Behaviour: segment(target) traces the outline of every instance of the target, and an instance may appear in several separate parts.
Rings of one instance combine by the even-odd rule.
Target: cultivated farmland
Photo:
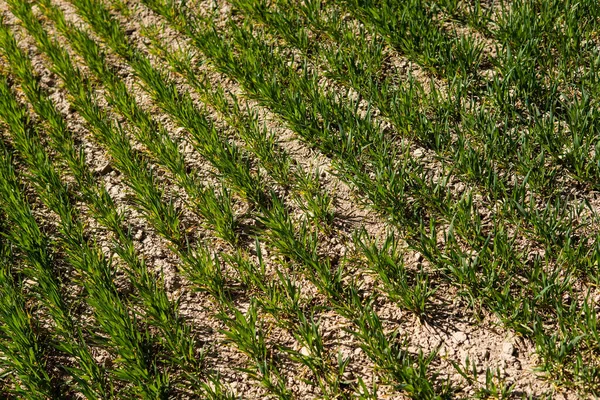
[[[600,396],[600,274],[600,2],[591,0],[0,0],[0,398],[72,399],[409,399],[493,398],[573,399]]]

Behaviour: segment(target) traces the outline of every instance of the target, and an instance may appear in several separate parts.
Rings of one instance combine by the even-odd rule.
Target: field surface
[[[600,394],[599,268],[600,264],[600,2],[593,0],[0,0],[0,397],[20,399],[455,399],[590,399]]]

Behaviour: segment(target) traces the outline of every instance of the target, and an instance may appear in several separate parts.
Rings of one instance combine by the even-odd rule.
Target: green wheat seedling
[[[233,59],[233,49],[209,30],[207,34],[212,37],[203,37],[195,30],[189,33],[209,56],[215,60],[223,72],[239,77],[241,84],[247,86],[248,91],[286,119],[292,127],[311,145],[317,145],[329,156],[335,155],[336,167],[342,170],[341,174],[360,187],[365,187],[364,192],[375,199],[377,203],[401,220],[408,219],[404,214],[406,205],[400,201],[406,196],[398,195],[409,185],[418,185],[424,178],[419,176],[418,164],[409,158],[403,159],[405,166],[389,160],[396,158],[394,147],[390,145],[368,117],[357,119],[354,113],[354,106],[346,107],[334,99],[314,91],[318,85],[317,79],[300,76],[289,67],[282,67],[280,58],[268,57],[273,60],[273,70],[282,75],[276,79],[288,80],[293,86],[279,92],[275,86],[277,81],[265,76],[266,72],[259,59],[272,51],[247,33],[237,30],[234,39],[247,48],[243,58]],[[314,118],[320,113],[325,121],[335,121],[344,122],[338,137],[333,135]],[[395,195],[390,197],[379,185],[391,186]],[[309,105],[306,100],[293,93],[295,90],[306,95],[313,104]],[[245,77],[253,74],[257,77],[252,82],[245,80]],[[308,110],[312,110],[314,117],[306,118]],[[374,169],[375,179],[366,172]],[[363,159],[369,166],[366,171],[362,163]],[[434,198],[428,201],[443,202]],[[364,186],[369,185],[370,191]]]
[[[339,314],[352,321],[355,327],[349,330],[360,339],[361,345],[376,364],[389,363],[380,355],[385,353],[404,354],[407,359],[407,363],[404,367],[405,374],[390,373],[389,367],[382,367],[389,379],[398,383],[400,389],[406,389],[412,396],[416,396],[423,391],[426,397],[433,396],[432,384],[426,376],[427,365],[422,363],[422,359],[415,359],[407,355],[402,346],[396,347],[395,339],[388,340],[380,324],[365,325],[361,322],[363,318],[367,318],[379,321],[377,315],[358,294],[358,288],[352,284],[342,284],[343,275],[341,269],[332,270],[327,260],[321,260],[316,253],[316,238],[305,231],[300,231],[301,239],[306,244],[298,246],[298,240],[293,240],[295,234],[291,225],[286,221],[284,208],[274,203],[267,227],[270,233],[279,238],[277,242],[278,249],[287,257],[297,260],[298,264],[313,271],[309,278],[317,288],[328,296],[333,307]],[[367,341],[366,337],[381,337],[381,342]],[[414,361],[421,369],[418,373],[411,368]],[[345,362],[340,360],[339,367],[342,374]],[[417,379],[409,378],[413,374],[419,374]],[[314,347],[316,343],[307,342]]]
[[[152,319],[162,329],[165,334],[166,346],[171,348],[175,356],[172,361],[177,365],[184,365],[184,370],[188,371],[187,378],[197,382],[197,370],[202,361],[195,358],[194,339],[188,336],[189,329],[177,322],[172,305],[161,291],[157,291],[156,283],[148,274],[145,264],[137,264],[138,269],[134,273],[134,284],[139,289],[145,301]],[[124,237],[121,231],[121,239],[126,239],[125,247],[121,246],[122,254],[126,261],[138,263],[138,261],[131,258],[136,254],[130,237]],[[77,71],[58,70],[66,76],[77,77]],[[138,196],[157,190],[153,185],[143,191],[137,191]],[[180,239],[171,237],[173,243],[179,243]],[[135,162],[134,156],[127,163]],[[77,85],[77,81],[71,80],[71,84]],[[162,227],[154,220],[157,228]],[[75,93],[85,93],[79,91]],[[204,385],[200,382],[200,386]]]
[[[222,297],[222,287],[224,283],[222,278],[215,269],[211,269],[207,270],[201,266],[206,265],[212,265],[206,262],[206,257],[202,256],[203,252],[194,251],[192,254],[188,254],[183,257],[187,264],[194,266],[188,269],[188,274],[192,279],[192,281],[201,287],[203,287],[217,298]]]
[[[526,114],[521,110],[525,108],[535,132],[545,133],[545,128],[552,129],[551,133],[542,136],[551,148],[549,154],[558,163],[563,165],[579,179],[585,180],[594,174],[593,169],[598,167],[596,157],[586,152],[586,156],[581,157],[581,144],[585,143],[597,148],[597,135],[592,131],[580,130],[569,125],[569,130],[557,133],[548,121],[569,120],[573,116],[572,111],[580,108],[579,95],[573,96],[573,92],[581,94],[584,99],[590,89],[584,82],[591,80],[572,76],[574,70],[578,69],[577,65],[589,65],[590,61],[577,43],[592,32],[587,29],[597,29],[597,23],[594,17],[598,13],[597,8],[586,2],[573,9],[571,4],[567,4],[565,9],[552,1],[539,9],[529,2],[517,2],[509,9],[503,9],[499,18],[496,36],[502,45],[502,50],[494,61],[506,80],[496,83],[492,89],[502,96],[497,103],[506,99],[506,87],[511,85],[516,88],[514,97],[510,103],[503,103],[515,114]],[[567,81],[577,82],[568,89],[563,85]],[[549,56],[548,52],[555,48],[559,50],[557,55]],[[556,23],[565,26],[564,30],[555,28]],[[576,39],[570,36],[577,32]]]
[[[481,176],[484,180],[485,178],[484,182],[496,182],[499,180],[494,177],[488,177],[489,173],[484,172],[486,171],[491,171],[491,165],[487,164],[483,172],[479,172],[479,176]],[[461,157],[460,160],[464,159],[473,160],[481,164],[481,159],[484,163],[486,161],[482,157],[478,156],[474,157],[471,156],[467,157]],[[322,198],[315,197],[316,202],[316,206],[311,208],[321,211],[322,207],[318,207],[323,203],[318,201]],[[464,164],[466,163],[459,163],[459,165],[464,166],[472,171],[474,167],[470,163]],[[458,149],[462,149],[462,146],[459,142]],[[476,169],[481,168],[479,165],[476,165]],[[405,118],[399,118],[396,120],[402,120]],[[410,104],[410,100],[405,103]],[[308,198],[312,198],[309,194]],[[468,149],[472,152],[474,150]],[[479,179],[480,181],[483,179]]]
[[[457,0],[441,0],[435,2],[445,13],[449,14],[450,18],[455,19],[479,31],[487,36],[491,36],[491,29],[489,25],[492,20],[494,11],[492,7],[490,7],[478,0],[470,2],[464,2]]]
[[[308,253],[300,247],[300,248],[291,243],[287,240],[279,244],[285,248],[288,255],[289,254],[294,255],[299,253],[296,252],[304,253],[304,256],[300,255],[314,265],[314,268],[321,274],[317,285],[322,287],[327,292],[331,293],[332,296],[338,296],[337,292],[335,289],[336,283],[334,282],[339,282],[338,278],[334,277],[328,271],[327,273],[327,268],[320,263],[315,263],[314,260],[311,260],[310,251]],[[285,236],[280,233],[277,235],[283,239]],[[289,237],[289,234],[285,235]]]
[[[229,313],[224,312],[220,315],[222,320],[226,325],[228,329],[223,331],[229,340],[233,341],[239,349],[252,359],[255,364],[255,368],[249,369],[244,371],[268,389],[280,399],[292,399],[292,394],[286,386],[286,383],[277,366],[269,355],[265,335],[259,324],[256,304],[251,303],[245,315],[236,308],[229,310]],[[233,318],[229,315],[233,312]]]
[[[204,247],[198,247],[192,252],[188,253],[184,259],[190,280],[196,284],[198,289],[205,291],[212,296],[217,313],[216,317],[224,323],[226,329],[221,330],[229,342],[234,344],[237,349],[249,357],[251,361],[250,365],[240,369],[252,379],[256,381],[278,398],[291,398],[291,393],[287,387],[286,381],[277,363],[269,353],[266,346],[266,337],[264,331],[257,326],[257,310],[255,305],[251,305],[246,314],[238,310],[225,287],[225,282],[219,258]]]
[[[25,2],[10,2],[11,9],[20,19],[28,30],[35,38],[39,46],[53,62],[56,67],[54,72],[63,80],[72,95],[75,106],[86,121],[93,127],[92,132],[100,142],[105,145],[116,167],[129,177],[128,184],[131,190],[137,194],[135,206],[155,222],[155,227],[161,235],[172,237],[179,243],[183,242],[183,235],[179,227],[179,215],[171,202],[162,201],[163,194],[154,183],[155,178],[152,170],[145,159],[138,153],[134,151],[131,144],[120,126],[113,123],[98,107],[89,83],[83,79],[80,72],[73,67],[70,59],[63,49],[53,42],[31,11],[31,5]]]
[[[309,3],[302,6],[280,2],[281,10],[273,11],[266,9],[263,3],[236,2],[246,13],[259,19],[269,27],[276,29],[291,43],[306,53],[323,53],[322,57],[328,61],[331,67],[330,73],[337,79],[347,83],[360,93],[364,93],[383,112],[390,117],[400,132],[417,127],[417,135],[424,143],[437,149],[448,140],[443,140],[449,119],[440,113],[441,121],[432,120],[425,126],[422,121],[411,118],[409,113],[395,107],[399,104],[407,104],[414,110],[414,94],[406,101],[398,101],[403,99],[403,92],[391,88],[392,83],[378,77],[376,72],[381,66],[381,52],[372,53],[373,49],[379,47],[364,39],[364,31],[357,35],[363,40],[356,40],[356,36],[334,13],[333,17],[325,18],[320,6]],[[470,145],[463,151],[462,147],[469,142],[459,139],[458,143],[446,152],[446,156],[454,156],[455,152],[469,157],[483,171],[474,176],[470,173],[474,166],[461,164],[460,160],[467,158],[461,156],[456,164],[467,169],[463,173],[468,177],[475,177],[481,183],[492,183],[499,180],[493,173],[493,165],[488,163],[487,158],[505,155],[503,160],[512,160],[518,148],[516,141],[506,148],[502,142],[490,149],[485,156],[477,155],[476,146]],[[441,102],[432,102],[427,110],[441,110],[448,109],[448,117],[456,118],[455,104],[462,102],[461,97],[470,84],[464,79],[454,79],[450,87],[452,96]],[[527,157],[522,157],[516,170],[527,176],[534,170],[536,179],[529,181],[544,189],[551,180],[543,176],[542,159],[533,164]],[[315,43],[309,48],[303,48],[305,42],[296,39],[303,36],[307,24],[312,25],[319,33],[323,33],[336,41],[336,46],[331,49]],[[589,175],[590,171],[584,172],[578,167],[585,158],[580,156],[578,163],[574,157],[573,165],[566,164],[578,177]],[[488,114],[471,115],[467,114],[459,118],[484,118]],[[478,130],[468,130],[469,137],[479,137]],[[527,152],[531,145],[526,142],[520,151]],[[348,48],[348,53],[338,50],[340,45]],[[588,149],[576,141],[576,149]],[[502,185],[498,188],[491,186],[492,190],[503,190]],[[510,104],[515,102],[503,100],[501,104]],[[300,20],[297,14],[302,14],[306,19]],[[430,87],[433,92],[437,91],[436,87]],[[502,84],[511,87],[505,80]],[[493,93],[499,90],[486,89]],[[593,164],[587,164],[589,168],[593,168]],[[350,34],[344,36],[344,30]],[[507,153],[506,149],[515,149]],[[496,85],[497,79],[491,82]],[[493,99],[493,94],[487,93]],[[430,132],[434,133],[429,139]],[[491,144],[488,140],[486,146]]]
[[[381,369],[389,380],[400,383],[399,388],[404,390],[413,398],[420,398],[437,399],[445,397],[451,389],[448,387],[434,388],[432,380],[428,375],[429,364],[434,360],[437,355],[436,351],[426,355],[420,352],[415,356],[404,349],[408,342],[402,340],[397,332],[393,331],[391,335],[385,332],[382,323],[377,314],[373,309],[372,299],[362,300],[355,291],[349,294],[350,301],[361,307],[352,311],[354,322],[358,328],[349,331],[361,340],[361,347],[370,358],[377,361],[375,366]]]
[[[583,2],[576,5],[550,2],[538,7],[529,1],[519,1],[507,6],[503,5],[496,19],[496,25],[492,35],[497,41],[496,50],[497,55],[489,60],[499,72],[486,88],[486,96],[493,101],[495,108],[504,112],[519,123],[525,122],[536,133],[540,124],[544,126],[547,117],[547,113],[551,113],[551,120],[561,119],[567,115],[572,105],[573,89],[584,94],[587,90],[584,82],[588,80],[573,76],[573,72],[578,69],[577,65],[590,65],[589,51],[582,51],[581,43],[597,26],[598,8],[588,2]],[[552,140],[550,145],[561,147],[571,144],[565,138],[572,135],[571,140],[576,141],[583,137],[592,142],[592,146],[598,145],[593,136],[586,137],[586,131],[571,131],[565,135],[553,133],[545,138]],[[581,159],[562,161],[561,157],[554,160],[565,167],[579,179],[585,179],[593,172],[581,169]],[[563,85],[567,81],[577,81],[577,84],[568,89]],[[591,158],[586,168],[595,168],[596,161]],[[548,156],[557,158],[562,150],[558,152],[550,151]]]
[[[366,177],[365,176],[364,181],[365,181],[369,180],[367,181],[371,182],[371,179]],[[395,195],[394,200],[398,199],[398,196],[396,196]],[[374,193],[376,193],[380,192],[380,190],[378,190]],[[390,199],[390,203],[392,201],[391,197]],[[348,162],[352,162],[350,161],[345,161]],[[382,180],[384,179],[382,176]],[[289,251],[291,250],[286,250]]]
[[[255,362],[250,369],[243,369],[248,375],[260,383],[271,392],[280,397],[289,397],[289,392],[275,362],[264,355],[258,343],[249,343],[245,331],[251,328],[242,322],[250,316],[237,311],[231,299],[232,294],[225,290],[225,282],[218,257],[202,247],[198,247],[184,258],[189,279],[200,289],[208,293],[215,299],[217,307],[220,311],[219,317],[226,323],[228,329],[222,332],[230,338],[237,348],[249,356]],[[300,309],[299,289],[290,279],[280,272],[278,274],[279,281],[270,281],[265,274],[265,268],[260,250],[258,252],[258,266],[250,260],[244,250],[238,250],[233,256],[224,256],[225,262],[240,272],[240,281],[249,289],[254,289],[255,293],[254,298],[263,310],[272,315],[281,327],[290,331],[293,335],[297,335],[298,323],[306,313]],[[335,385],[339,378],[333,377],[329,366],[321,365],[324,369],[316,377],[324,393],[339,392]],[[315,354],[303,354],[287,349],[281,349],[291,354],[292,359],[314,367]],[[298,337],[300,344],[305,343],[302,337]],[[327,379],[323,379],[322,374],[327,374]],[[256,245],[259,250],[260,246],[257,240]],[[245,321],[250,324],[252,319]],[[237,322],[232,321],[232,315]]]
[[[494,398],[501,399],[509,399],[513,393],[515,385],[506,383],[501,374],[501,373],[498,367],[495,371],[487,367],[485,371],[485,380],[483,386],[480,382],[479,378],[480,374],[477,370],[477,365],[467,358],[463,366],[453,362],[453,365],[457,372],[471,384],[479,386],[475,393],[475,398],[484,399]]]
[[[571,81],[575,81],[574,71],[580,63],[589,63],[589,56],[595,54],[588,49],[580,45],[593,34],[598,25],[597,17],[599,12],[596,4],[590,1],[561,3],[553,1],[537,5],[532,1],[517,1],[508,7],[504,5],[499,11],[496,20],[496,28],[491,33],[501,43],[502,49],[497,58],[500,69],[504,72],[511,63],[511,58],[517,57],[522,62],[509,77],[527,101],[527,106],[537,107],[550,104],[556,97],[552,96],[548,99],[540,99],[539,103],[533,100],[554,85],[558,77]],[[540,68],[535,74],[528,74],[532,67]],[[545,77],[550,78],[548,86],[544,86]]]
[[[336,311],[353,322],[355,328],[348,328],[349,332],[358,337],[360,345],[377,365],[383,368],[386,378],[399,383],[399,388],[405,390],[413,396],[418,397],[421,392],[425,398],[433,397],[433,389],[426,375],[427,364],[423,364],[423,359],[416,360],[409,356],[402,347],[397,345],[396,338],[388,339],[382,328],[381,324],[365,325],[361,322],[364,317],[374,321],[379,321],[375,312],[357,295],[358,289],[350,285],[341,290],[340,280],[332,278],[331,274],[325,273],[322,280],[313,280],[314,285],[328,286],[320,290],[325,292],[329,291],[330,298]],[[306,315],[301,316],[296,335],[300,335],[300,342],[304,344],[310,353],[311,357],[303,357],[294,351],[292,355],[317,373],[322,373],[326,371],[335,371],[326,381],[330,388],[339,388],[341,383],[339,379],[343,374],[348,361],[340,358],[336,366],[327,366],[323,365],[321,337],[318,331],[318,323],[311,319],[307,319]],[[392,367],[382,354],[396,354],[392,357],[406,357],[407,363],[402,367],[396,366]],[[417,377],[412,369],[413,361],[421,369]],[[286,299],[277,299],[278,304],[294,299],[287,296]],[[380,337],[380,342],[366,340],[367,337]],[[397,371],[403,367],[403,374],[395,373],[391,369]],[[292,303],[286,310],[293,309],[296,304]]]
[[[535,149],[536,141],[543,141],[553,148],[544,156],[553,158],[555,162],[568,170],[578,179],[586,180],[597,163],[589,154],[584,168],[579,141],[589,142],[592,147],[598,146],[594,135],[586,136],[587,131],[554,132],[554,125],[550,135],[544,134],[548,119],[555,122],[566,117],[579,96],[572,96],[573,91],[586,95],[587,89],[584,83],[587,79],[571,76],[582,62],[589,66],[590,60],[578,44],[598,25],[594,17],[598,12],[597,8],[585,1],[576,5],[549,2],[539,7],[528,1],[519,1],[507,6],[503,5],[498,15],[493,35],[496,40],[496,56],[489,59],[498,72],[484,90],[485,94],[493,103],[491,111],[500,110],[508,116],[509,123],[527,126],[534,134],[533,143],[523,143],[525,153],[529,148]],[[563,152],[573,143],[573,158],[565,160]],[[567,81],[576,81],[576,84],[567,89],[563,84]],[[525,156],[524,161],[537,157]],[[539,186],[544,187],[543,180]],[[576,52],[572,46],[577,46]]]
[[[203,267],[203,259],[198,254],[199,253],[189,252],[182,254],[180,254],[186,263],[186,267],[193,269],[195,276],[198,276],[201,267]],[[223,290],[219,283],[216,283],[217,286],[212,286],[216,288],[215,291],[218,295],[215,295],[216,298],[223,298],[222,290]],[[215,270],[205,270],[205,272],[200,276],[205,277],[210,276]]]
[[[230,290],[226,287],[227,283],[221,267],[219,257],[204,246],[197,246],[181,256],[188,279],[195,284],[196,289],[210,294],[217,310],[217,318],[223,322],[226,328],[221,331],[236,348],[250,358],[252,363],[240,370],[264,387],[271,393],[280,398],[290,398],[291,393],[286,386],[286,380],[279,369],[279,365],[267,351],[265,333],[257,327],[257,309],[252,306],[245,314],[238,310],[232,300]],[[281,287],[275,284],[271,285],[267,283],[267,279],[264,275],[259,275],[250,261],[240,252],[237,256],[229,257],[227,262],[240,269],[242,282],[251,287],[257,287],[265,292],[258,293],[254,299],[258,302],[265,302],[260,298],[266,294],[276,298],[281,298]],[[271,314],[281,318],[280,303],[273,309],[269,310]],[[287,329],[294,330],[291,325],[287,325]]]
[[[444,203],[442,202],[438,202],[438,204],[440,203]],[[437,207],[437,204],[436,205]]]
[[[383,285],[384,291],[391,300],[398,303],[402,308],[410,311],[421,318],[427,317],[429,300],[435,293],[435,288],[430,288],[427,276],[421,273],[414,274],[412,278],[404,265],[401,254],[399,254],[397,238],[394,233],[388,234],[384,242],[380,244],[369,241],[366,237],[365,231],[355,234],[354,242],[357,247],[366,258],[368,268],[378,275]]]
[[[343,386],[343,378],[346,368],[350,362],[350,358],[344,358],[339,352],[336,364],[327,359],[325,343],[320,327],[320,321],[316,320],[314,315],[307,316],[303,313],[299,313],[298,318],[299,322],[297,328],[296,338],[304,347],[308,353],[308,355],[296,352],[292,352],[292,357],[308,367],[309,369],[317,379],[322,392],[329,398],[340,398],[344,397]]]

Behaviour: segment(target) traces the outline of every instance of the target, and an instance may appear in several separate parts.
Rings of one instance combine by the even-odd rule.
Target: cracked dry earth
[[[532,113],[529,102],[504,70],[506,47],[524,39],[507,37],[510,16],[545,12],[544,1],[500,2],[467,2],[417,1],[405,11],[425,20],[420,42],[439,40],[456,53],[443,68],[422,53],[403,48],[398,38],[419,41],[401,25],[385,24],[385,10],[400,8],[403,1],[354,2],[253,0],[171,2],[159,0],[0,0],[2,16],[0,43],[2,163],[0,177],[1,242],[0,391],[2,398],[341,398],[381,399],[478,398],[576,399],[598,394],[597,267],[597,186],[578,175],[534,132],[548,120]],[[581,95],[578,85],[556,87],[563,111],[556,114],[556,136],[577,128],[571,120]],[[467,42],[479,48],[469,75],[449,65],[465,55]],[[498,155],[487,126],[518,144]],[[507,83],[510,106],[501,108],[493,94],[498,80]],[[557,70],[533,77],[542,86],[564,81]],[[574,59],[583,69],[594,54],[591,43]],[[551,27],[541,26],[539,37],[558,35]],[[464,77],[461,102],[454,83]],[[594,125],[596,103],[585,109]]]

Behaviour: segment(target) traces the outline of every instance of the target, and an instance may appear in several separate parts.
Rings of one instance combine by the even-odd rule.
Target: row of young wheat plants
[[[317,398],[379,398],[378,382],[414,398],[452,398],[463,388],[436,375],[439,354],[408,351],[410,339],[386,329],[378,314],[378,303],[390,302],[413,314],[425,325],[434,311],[435,281],[453,285],[474,311],[480,307],[497,314],[504,327],[534,343],[540,370],[566,390],[595,394],[598,385],[597,358],[599,339],[594,295],[600,254],[590,193],[599,171],[595,74],[599,58],[594,42],[600,15],[597,3],[523,0],[487,8],[478,2],[373,0],[344,2],[231,0],[232,18],[222,21],[209,5],[156,0],[142,0],[143,6],[120,1],[68,0],[83,25],[73,24],[52,0],[6,0],[9,9],[62,86],[70,104],[126,183],[131,204],[150,228],[165,241],[190,289],[209,296],[211,317],[226,342],[210,350],[169,294],[161,274],[155,274],[137,246],[126,216],[91,169],[75,134],[42,84],[29,55],[20,47],[13,26],[0,22],[2,154],[0,169],[1,257],[0,296],[2,300],[0,348],[4,391],[25,398],[60,398],[79,393],[88,398],[172,398],[233,398],[237,395],[210,363],[209,353],[229,344],[245,357],[243,372],[270,397],[297,398],[289,368],[307,368]],[[297,163],[253,107],[263,107],[307,146],[329,159],[335,177],[352,188],[358,206],[368,206],[385,221],[390,233],[379,242],[363,229],[350,234],[337,228],[333,194],[321,180],[319,170]],[[319,315],[326,309],[336,314],[368,358],[376,378],[345,379],[350,362],[324,337]],[[133,41],[122,24],[144,6],[187,42],[187,49],[177,52],[163,42],[160,25],[143,26],[144,44]],[[184,132],[184,138],[175,140],[166,123],[147,110],[112,64],[114,56],[126,65],[159,111]],[[455,370],[483,397],[512,395],[489,370],[483,385],[472,372],[455,363]],[[200,53],[212,69],[240,85],[248,104],[208,78],[196,59]],[[345,236],[356,250],[339,261],[322,249],[322,240],[335,235]],[[398,243],[400,239],[425,259],[426,268],[406,269]],[[422,75],[399,77],[388,64],[390,58],[403,58],[418,65]],[[88,227],[90,218],[111,241],[112,258],[105,253]],[[212,178],[188,163],[181,140],[204,160]],[[287,333],[297,347],[271,342],[273,325]],[[369,291],[353,275],[361,270],[375,277],[378,289]],[[184,224],[184,212],[192,213],[205,233],[200,238]],[[125,295],[116,283],[122,273],[134,291]],[[52,214],[51,230],[34,211],[41,208]],[[98,351],[109,353],[113,363],[99,363]],[[275,268],[263,256],[264,249],[276,259]],[[305,295],[303,285],[314,287],[315,297]],[[60,35],[73,52],[69,53],[55,35]],[[467,34],[447,28],[462,24]],[[210,243],[216,239],[222,244],[217,252]],[[223,122],[217,123],[209,111],[213,109]],[[171,70],[157,68],[157,59]],[[181,81],[192,91],[180,90]]]

